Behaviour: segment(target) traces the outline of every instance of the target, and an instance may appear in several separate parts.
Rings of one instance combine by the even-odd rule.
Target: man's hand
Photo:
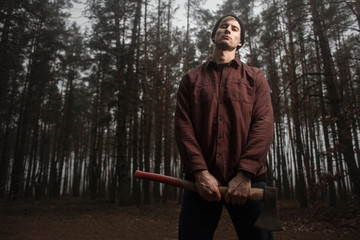
[[[196,180],[196,188],[198,192],[202,198],[203,199],[207,201],[212,202],[216,201],[217,202],[221,200],[221,195],[218,187],[219,183],[217,179],[211,174],[206,170],[199,170],[194,173]]]
[[[242,171],[239,171],[235,177],[229,182],[228,186],[228,190],[226,193],[225,198],[225,202],[228,203],[241,205],[239,204],[245,204],[249,195],[251,187],[251,180],[244,175]]]

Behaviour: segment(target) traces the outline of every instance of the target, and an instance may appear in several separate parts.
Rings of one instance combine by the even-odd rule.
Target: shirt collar
[[[237,68],[240,64],[241,66],[241,62],[239,58],[237,57],[234,58],[234,59],[230,61],[229,65],[234,68]],[[211,57],[210,57],[207,63],[207,67],[210,68],[214,68],[218,67],[218,64],[214,61],[213,61]]]

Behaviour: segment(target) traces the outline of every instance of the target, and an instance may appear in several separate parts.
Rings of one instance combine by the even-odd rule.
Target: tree
[[[349,122],[346,116],[343,112],[341,96],[338,79],[336,77],[336,73],[327,36],[320,17],[316,2],[313,0],[309,0],[314,27],[314,32],[319,39],[319,44],[323,63],[326,86],[327,86],[328,96],[330,100],[332,108],[332,115],[336,120],[338,141],[336,146],[344,157],[344,159],[348,166],[350,180],[352,180],[355,194],[360,195],[360,170],[356,162],[353,149],[351,130],[347,123]]]

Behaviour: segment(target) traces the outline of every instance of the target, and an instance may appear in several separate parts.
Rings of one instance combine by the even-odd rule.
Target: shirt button
[[[224,87],[224,84],[220,84],[220,87]]]
[[[219,135],[218,138],[221,138],[221,135]]]

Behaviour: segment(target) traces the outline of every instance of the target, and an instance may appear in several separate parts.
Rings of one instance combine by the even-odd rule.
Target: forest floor
[[[94,240],[113,240],[117,239],[134,240],[177,240],[177,225],[180,206],[174,202],[163,204],[155,204],[138,207],[134,206],[126,207],[121,207],[114,203],[70,198],[64,198],[57,200],[53,200],[9,202],[0,201],[0,240],[7,240]],[[285,231],[274,233],[275,240],[314,240],[329,240],[342,239],[351,240],[360,239],[360,203],[356,201],[350,201],[331,207],[321,204],[314,205],[308,208],[299,208],[297,203],[293,201],[281,201],[279,205],[280,215],[280,221]],[[224,209],[214,240],[227,240],[236,239],[235,232],[228,214]]]

